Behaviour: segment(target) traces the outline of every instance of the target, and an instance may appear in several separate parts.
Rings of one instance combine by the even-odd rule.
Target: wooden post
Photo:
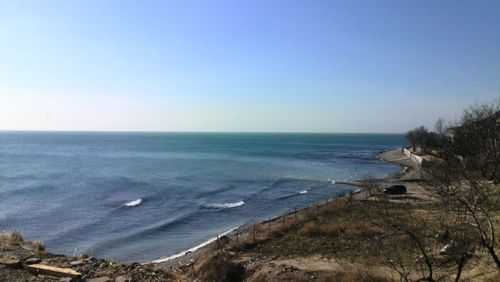
[[[306,216],[308,216],[308,204],[306,207]]]
[[[285,212],[282,216],[282,229],[284,229],[285,225],[285,218],[286,214]]]
[[[253,229],[253,240],[255,243],[256,235],[256,227],[254,222]]]
[[[217,253],[218,255],[219,249],[219,245],[218,247],[219,241],[219,237],[217,233],[216,237],[216,241],[214,243],[214,248],[213,253]]]
[[[295,208],[294,211],[294,217],[296,223],[297,221],[297,208]]]
[[[268,234],[270,237],[271,231],[271,220],[269,217],[268,226]]]
[[[236,241],[237,247],[239,250],[239,230],[237,230],[236,235]]]

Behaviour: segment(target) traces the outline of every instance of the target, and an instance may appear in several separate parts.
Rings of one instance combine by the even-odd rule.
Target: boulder
[[[22,265],[19,259],[7,258],[4,258],[0,259],[0,265],[3,265],[10,268],[21,268],[22,266]]]

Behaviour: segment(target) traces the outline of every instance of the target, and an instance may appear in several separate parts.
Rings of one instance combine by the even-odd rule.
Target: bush
[[[242,281],[245,270],[241,264],[233,262],[230,257],[224,254],[210,256],[200,262],[198,268],[196,272],[201,274],[203,276],[199,277],[202,281],[215,281],[219,282],[230,281]]]
[[[24,240],[18,231],[9,231],[4,233],[0,234],[0,246],[5,247],[20,246],[23,242],[24,244]]]

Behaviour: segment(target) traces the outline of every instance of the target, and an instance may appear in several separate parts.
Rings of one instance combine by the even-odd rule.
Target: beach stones
[[[100,277],[87,280],[89,282],[107,282],[111,281],[111,278],[110,278],[106,276],[102,276],[104,277]]]
[[[115,278],[115,282],[129,282],[132,280],[128,277],[123,276],[119,276]]]
[[[3,265],[10,268],[21,268],[22,266],[22,265],[19,259],[7,258],[4,258],[0,259],[0,265]]]
[[[78,261],[74,261],[70,262],[70,265],[73,266],[79,266],[84,264],[84,261],[80,260],[76,260]]]
[[[32,264],[36,264],[41,262],[41,259],[39,258],[29,258],[25,260],[25,263],[29,265]]]

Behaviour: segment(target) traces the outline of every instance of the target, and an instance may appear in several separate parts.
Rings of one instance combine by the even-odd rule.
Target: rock
[[[96,272],[95,270],[95,275],[93,276],[100,277],[104,277],[108,275],[108,271],[101,270],[97,270]]]
[[[25,260],[25,263],[29,265],[30,264],[36,264],[41,262],[41,259],[39,258],[29,258]]]
[[[74,280],[70,277],[65,277],[63,278],[62,278],[58,281],[61,282],[71,282]]]
[[[115,278],[115,282],[129,282],[132,280],[128,277],[123,276],[119,276]]]
[[[70,262],[70,265],[73,266],[79,266],[84,264],[84,261],[80,260],[76,260],[78,261],[74,261]]]
[[[0,263],[1,265],[5,265],[6,267],[15,268],[21,268],[22,266],[22,265],[19,259],[3,258],[1,260],[0,258]]]
[[[112,280],[109,277],[105,276],[101,277],[100,277],[87,280],[89,282],[108,282]]]
[[[90,257],[86,254],[82,254],[78,257],[81,259],[87,259]]]

